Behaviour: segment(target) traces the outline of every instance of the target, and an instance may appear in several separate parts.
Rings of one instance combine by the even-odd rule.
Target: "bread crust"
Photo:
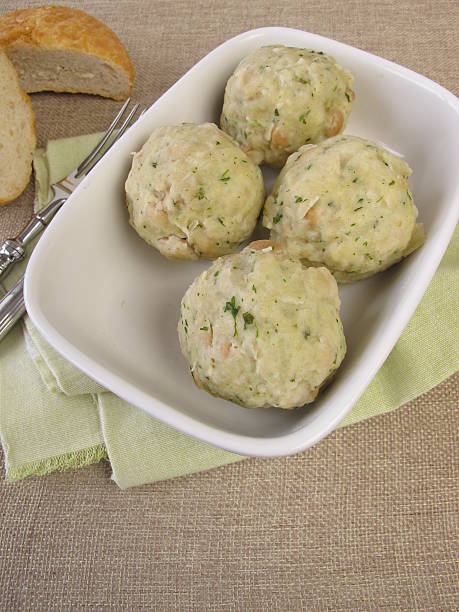
[[[20,85],[17,73],[13,65],[9,60],[6,54],[0,49],[0,55],[4,61],[9,63],[11,67],[12,78],[14,76],[17,86],[17,93],[27,106],[30,112],[30,127],[33,140],[33,146],[30,153],[30,168],[28,174],[24,176],[24,179],[20,187],[16,191],[11,193],[7,198],[0,198],[0,207],[16,199],[25,189],[29,181],[32,170],[32,159],[36,144],[36,133],[35,114],[29,97]]]
[[[22,45],[46,49],[68,49],[96,56],[105,61],[120,68],[127,74],[130,85],[128,95],[133,86],[134,72],[127,51],[115,33],[107,26],[95,18],[78,9],[52,5],[20,10],[0,16],[0,47],[8,53],[8,49]]]

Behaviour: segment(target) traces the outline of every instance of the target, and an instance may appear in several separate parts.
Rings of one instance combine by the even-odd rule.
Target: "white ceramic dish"
[[[301,31],[283,28],[265,28],[247,32],[229,40],[205,57],[156,102],[107,155],[69,199],[38,244],[27,269],[25,291],[27,311],[40,332],[64,357],[121,397],[181,431],[212,444],[245,455],[276,456],[294,453],[309,447],[334,429],[357,401],[390,352],[425,291],[448,244],[459,215],[459,174],[458,170],[459,102],[450,92],[426,78],[390,62],[335,41]],[[378,140],[406,157],[414,171],[411,182],[417,207],[428,238],[419,251],[389,271],[362,282],[340,288],[343,322],[348,345],[348,354],[333,383],[314,404],[294,411],[244,409],[213,397],[195,387],[181,354],[176,333],[180,299],[190,282],[209,262],[170,262],[140,240],[128,224],[123,185],[131,164],[131,152],[139,149],[154,126],[191,121],[218,121],[225,83],[240,59],[256,48],[273,42],[322,50],[331,54],[355,75],[356,102],[346,132]]]

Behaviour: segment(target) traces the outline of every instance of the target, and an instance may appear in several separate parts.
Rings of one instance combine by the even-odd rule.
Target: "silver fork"
[[[51,185],[52,197],[48,205],[33,216],[31,220],[27,225],[15,238],[5,240],[0,246],[0,281],[5,277],[14,265],[26,256],[26,248],[36,237],[40,235],[70,195],[87,174],[92,170],[99,160],[123,134],[131,124],[140,104],[135,104],[125,118],[111,142],[107,144],[115,130],[121,121],[130,103],[130,98],[128,98],[101,139],[94,148],[75,170],[61,180]],[[0,301],[0,340],[2,340],[19,319],[25,314],[25,306],[23,292],[24,276],[17,283]]]

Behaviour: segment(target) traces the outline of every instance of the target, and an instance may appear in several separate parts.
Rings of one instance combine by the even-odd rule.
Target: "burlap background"
[[[120,493],[110,480],[108,463],[10,486],[0,483],[0,610],[99,609],[358,610],[408,609],[451,610],[459,608],[459,377],[458,373],[431,392],[394,412],[337,432],[303,455],[277,460],[252,460],[197,475]],[[434,2],[354,0],[347,2],[253,2],[115,1],[59,2],[81,7],[108,23],[128,46],[137,77],[133,98],[147,104],[155,99],[204,54],[233,34],[262,25],[290,25],[323,34],[384,56],[432,78],[459,94],[459,4],[457,0]],[[40,146],[48,139],[100,130],[119,103],[82,96],[38,94],[33,96]],[[30,215],[32,188],[16,202],[0,209],[0,239],[15,233]],[[41,2],[0,1],[0,13]]]

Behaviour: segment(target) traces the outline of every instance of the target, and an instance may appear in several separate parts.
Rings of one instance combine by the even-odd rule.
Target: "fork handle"
[[[24,298],[23,290],[24,276],[18,282],[3,298],[0,302],[0,341],[5,337],[10,330],[16,323],[26,312]]]
[[[22,244],[16,239],[6,239],[0,246],[0,279],[5,277],[14,264],[24,258],[25,254],[25,250]]]
[[[35,214],[23,230],[14,238],[5,240],[0,246],[0,280],[2,280],[16,263],[24,258],[26,253],[26,246],[36,237],[40,234],[66,200],[67,199],[60,199],[54,200],[43,209]]]

